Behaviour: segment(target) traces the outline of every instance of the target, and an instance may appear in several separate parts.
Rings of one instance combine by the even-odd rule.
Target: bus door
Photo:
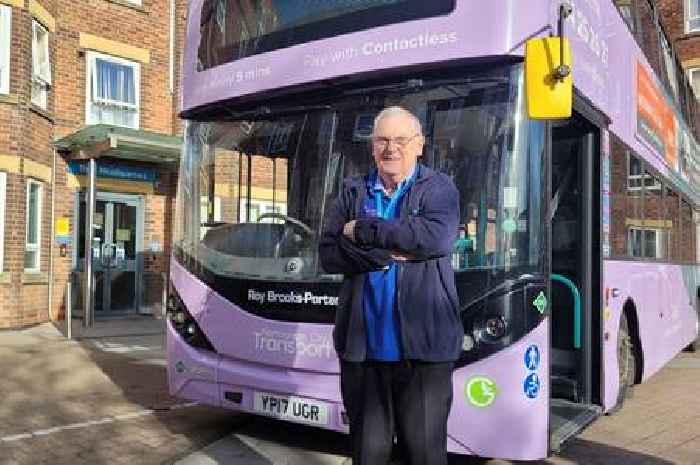
[[[599,175],[600,157],[600,128],[580,111],[575,111],[571,119],[552,122],[551,171],[551,285],[550,448],[555,452],[565,443],[601,414],[598,370],[600,355],[600,284],[601,280]],[[594,110],[590,109],[585,114],[592,115]]]

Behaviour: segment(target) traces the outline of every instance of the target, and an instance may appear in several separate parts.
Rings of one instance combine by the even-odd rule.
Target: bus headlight
[[[545,288],[540,278],[528,275],[516,280],[506,282],[498,292],[491,292],[478,299],[462,311],[462,322],[465,334],[462,345],[462,353],[456,366],[460,367],[478,361],[496,353],[523,338],[542,321],[543,316],[532,303],[533,299]]]
[[[507,335],[508,325],[506,319],[500,315],[494,315],[476,319],[473,330],[473,333],[477,341],[489,344],[496,343],[505,336]]]
[[[167,316],[174,328],[183,340],[193,347],[210,351],[215,352],[214,348],[191,314],[188,311],[184,303],[174,290],[172,290],[167,302]]]
[[[487,318],[484,325],[484,332],[487,337],[493,339],[497,339],[505,336],[507,328],[505,319],[500,316]]]

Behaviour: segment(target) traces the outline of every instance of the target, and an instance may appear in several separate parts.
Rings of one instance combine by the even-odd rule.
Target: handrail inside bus
[[[570,279],[558,274],[551,274],[551,280],[562,283],[568,287],[572,294],[574,299],[574,349],[581,349],[581,340],[580,311],[581,313],[580,293],[575,284]]]

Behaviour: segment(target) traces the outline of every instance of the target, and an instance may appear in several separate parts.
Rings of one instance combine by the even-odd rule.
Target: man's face
[[[411,174],[418,158],[422,153],[424,142],[423,136],[416,132],[412,119],[408,115],[400,114],[394,114],[382,118],[378,123],[372,138],[372,147],[373,157],[380,175],[384,175],[403,179]]]

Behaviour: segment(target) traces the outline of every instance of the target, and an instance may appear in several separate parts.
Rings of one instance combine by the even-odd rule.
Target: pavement
[[[66,329],[49,323],[17,331],[0,330],[0,465],[88,465],[127,464],[140,465],[169,464],[229,434],[242,417],[222,410],[189,404],[168,395],[165,366],[163,320],[148,318],[99,322],[88,332],[74,326],[75,339],[68,341],[64,336]]]
[[[104,465],[108,464],[163,465],[351,465],[347,437],[334,432],[192,404],[169,396],[165,370],[163,321],[152,317],[99,322],[89,332],[74,326],[74,340],[66,340],[64,327],[46,324],[18,331],[0,330],[0,465]],[[700,465],[700,354],[682,353],[649,381],[635,389],[634,395],[619,413],[601,418],[567,446],[560,454],[538,464],[659,465]],[[450,456],[450,465],[500,465],[512,462],[469,457]]]

